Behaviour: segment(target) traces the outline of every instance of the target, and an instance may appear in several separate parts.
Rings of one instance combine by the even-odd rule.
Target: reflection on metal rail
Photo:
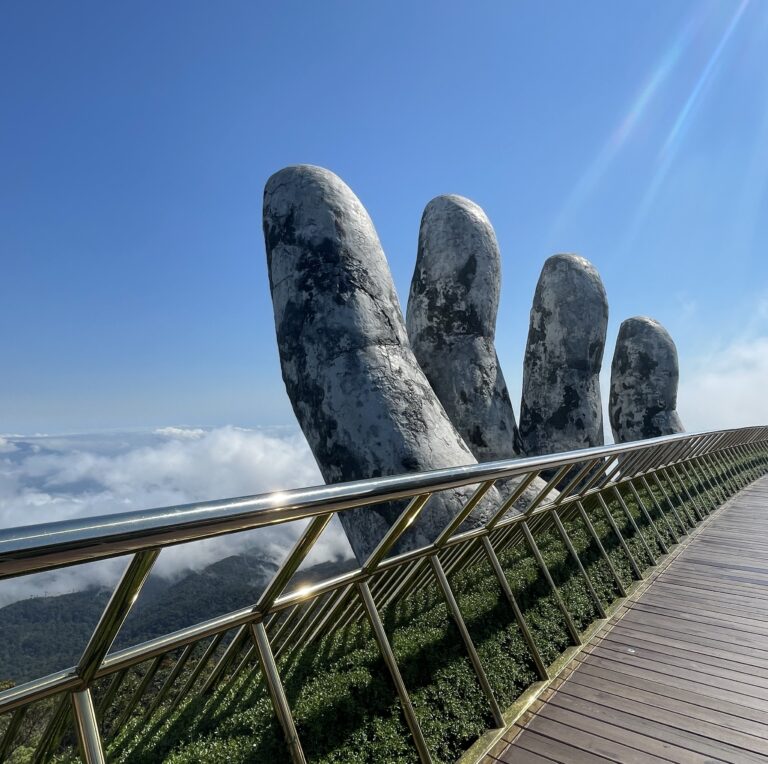
[[[585,500],[594,500],[628,559],[635,578],[643,578],[642,564],[623,536],[609,503],[627,520],[650,563],[657,562],[626,503],[627,497],[637,507],[663,554],[669,551],[664,537],[679,538],[729,496],[768,470],[768,426],[678,435],[548,456],[506,461],[255,496],[10,529],[0,533],[0,579],[124,555],[132,556],[76,666],[0,692],[0,713],[9,717],[0,745],[0,760],[11,750],[29,705],[43,699],[59,697],[37,747],[34,761],[45,761],[55,752],[68,728],[76,731],[82,758],[88,763],[104,761],[104,734],[98,723],[131,668],[146,663],[144,675],[113,726],[115,731],[133,714],[164,660],[173,664],[165,681],[143,713],[146,720],[170,697],[169,713],[192,692],[206,693],[252,667],[255,654],[294,763],[306,761],[278,669],[277,659],[361,618],[367,618],[396,689],[420,760],[432,760],[378,611],[435,580],[458,629],[496,725],[505,721],[449,583],[449,575],[480,562],[489,563],[510,606],[541,679],[549,675],[506,577],[498,554],[522,541],[530,550],[576,645],[581,638],[537,545],[535,534],[544,527],[554,529],[570,555],[600,616],[604,609],[562,521],[575,516],[581,520],[622,596],[626,590],[585,509]],[[114,653],[108,653],[163,547],[277,524],[305,521],[300,537],[256,604]],[[337,511],[406,499],[402,513],[364,565],[348,573],[296,590],[287,590],[291,580]],[[474,493],[458,515],[429,546],[397,555],[389,554],[434,493],[462,486],[475,486]],[[504,481],[509,494],[483,527],[462,532],[462,523],[493,486]],[[551,478],[522,513],[507,511],[542,472]],[[92,693],[94,682],[109,676],[106,692],[95,708]],[[174,688],[193,652],[200,657],[190,675],[174,693]]]

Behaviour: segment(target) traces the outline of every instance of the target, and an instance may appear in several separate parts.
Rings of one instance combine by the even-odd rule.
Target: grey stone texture
[[[603,419],[599,379],[607,329],[608,309],[606,294],[598,272],[588,260],[572,254],[559,254],[546,259],[536,289],[530,316],[529,331],[524,361],[520,429],[524,452],[528,455],[542,455],[596,446],[604,444]]]
[[[609,417],[615,441],[619,443],[644,439],[683,432],[684,428],[676,409],[679,374],[677,350],[672,338],[663,326],[653,319],[641,316],[628,319],[621,324],[612,361],[609,406]]]
[[[500,254],[494,230],[483,210],[471,200],[454,194],[434,198],[425,208],[420,225],[417,258],[408,301],[406,323],[409,338],[416,358],[449,417],[479,462],[516,458],[522,452],[514,412],[494,344],[501,276]]]
[[[476,460],[448,418],[412,353],[388,264],[371,219],[358,198],[336,175],[322,168],[304,165],[284,168],[267,181],[264,197],[264,232],[279,352],[284,382],[295,413],[327,483],[473,464]],[[341,513],[341,522],[359,561],[367,557],[403,508],[400,502]],[[429,544],[456,513],[471,491],[466,488],[434,495],[397,548],[397,552]],[[500,499],[494,490],[467,522],[474,526]]]

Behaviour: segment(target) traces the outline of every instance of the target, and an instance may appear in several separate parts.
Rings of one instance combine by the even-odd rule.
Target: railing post
[[[32,759],[33,764],[40,764],[49,758],[49,752],[57,746],[62,734],[62,728],[66,721],[71,706],[69,698],[67,694],[63,694],[60,698],[39,740]]]
[[[700,478],[695,472],[692,462],[680,462],[679,466],[682,473],[693,487],[698,501],[700,499],[703,507],[705,515],[709,515],[718,505],[705,493],[705,487]]]
[[[722,461],[728,466],[728,470],[732,477],[735,488],[734,489],[734,493],[738,492],[744,485],[741,473],[731,451],[732,450],[730,446],[722,449],[720,453]]]
[[[28,706],[23,706],[15,710],[6,729],[0,744],[0,762],[6,761],[9,751],[18,732],[27,710]]]
[[[86,689],[72,693],[72,702],[76,728],[80,751],[85,764],[106,764],[91,694],[90,689]]]
[[[524,536],[538,564],[541,571],[551,590],[557,606],[561,612],[565,621],[568,630],[575,645],[581,645],[582,641],[578,630],[557,588],[539,548],[534,538],[526,521],[522,521],[521,525]]]
[[[176,695],[170,706],[169,713],[174,711],[178,705],[188,694],[191,689],[210,660],[212,656],[224,638],[225,632],[220,632],[211,641],[200,658],[184,685]]]
[[[241,626],[236,632],[215,665],[213,669],[204,682],[198,693],[198,697],[202,697],[213,691],[221,678],[243,648],[244,641],[247,636],[247,631],[245,626]]]
[[[432,554],[430,561],[436,578],[448,605],[449,610],[461,636],[478,680],[491,708],[495,723],[497,727],[504,727],[505,723],[502,712],[499,706],[468,630],[464,621],[459,607],[438,557]]]
[[[398,665],[367,583],[362,582],[357,585],[357,589],[363,602],[364,608],[372,629],[374,637],[394,684],[420,760],[424,764],[431,764],[432,759],[406,687],[401,676]]]
[[[488,536],[483,536],[481,541],[499,583],[513,611],[515,619],[534,662],[537,672],[542,680],[549,680],[549,674],[528,626],[527,622],[517,602],[498,558]]]
[[[154,549],[137,553],[132,559],[110,599],[78,663],[77,672],[81,679],[83,688],[88,687],[127,616],[134,604],[160,551]]]
[[[144,716],[145,721],[149,719],[155,711],[162,703],[186,664],[195,646],[193,642],[185,647],[168,676],[155,697],[149,705]]]
[[[661,476],[670,483],[670,487],[675,488],[665,470],[659,470],[653,473],[653,477],[656,483],[672,510],[677,514],[677,507],[675,505],[661,480]],[[683,517],[687,529],[693,529],[696,525],[695,516],[692,518],[691,514],[683,505],[682,497],[675,493],[674,495],[680,509],[680,516]]]
[[[614,485],[612,490],[618,501],[621,509],[629,522],[633,530],[635,535],[639,540],[652,566],[656,566],[657,562],[656,558],[643,534],[634,519],[620,492],[619,493],[618,487]]]
[[[671,465],[670,470],[678,482],[682,491],[687,497],[699,521],[703,520],[707,514],[706,509],[700,506],[698,496],[694,498],[694,497],[685,481],[681,475],[677,465]]]
[[[134,692],[115,723],[113,728],[118,729],[130,718],[130,716],[157,672],[164,656],[158,655],[153,660]]]
[[[96,708],[97,718],[101,718],[119,689],[128,673],[128,669],[123,669],[115,674],[103,696],[100,700]]]
[[[620,576],[603,545],[601,540],[586,512],[581,501],[577,499],[576,506],[581,519],[592,539],[599,551],[603,560],[606,564],[613,578],[620,596],[626,597],[627,593]]]
[[[687,536],[689,532],[689,528],[687,524],[683,519],[667,495],[660,482],[655,471],[652,475],[661,493],[669,507],[678,525],[683,536]],[[654,493],[644,474],[641,479],[649,495],[660,513],[664,514],[661,504]]]
[[[579,570],[586,587],[600,618],[605,618],[606,614],[601,601],[595,590],[590,578],[586,571],[572,542],[558,514],[556,508],[550,513],[554,521],[555,526],[573,561]]]
[[[618,540],[629,561],[630,565],[637,580],[643,580],[643,575],[635,559],[614,518],[601,493],[597,493],[597,499],[607,520]]]
[[[642,499],[633,481],[629,479],[628,484],[635,500],[646,518],[652,525],[655,531],[658,540],[665,554],[669,553],[669,547],[663,538],[651,516],[649,511]],[[663,512],[659,513],[673,539],[676,539],[676,535],[668,519]]]
[[[288,745],[291,761],[295,764],[307,764],[301,745],[290,708],[263,623],[263,622],[250,623],[250,629],[275,713],[282,728]]]
[[[719,506],[720,502],[720,492],[716,485],[702,465],[702,456],[696,456],[690,463],[690,467],[701,484],[705,486],[713,505],[713,509]]]

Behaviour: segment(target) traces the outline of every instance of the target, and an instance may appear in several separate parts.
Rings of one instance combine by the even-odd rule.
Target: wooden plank
[[[644,689],[664,696],[682,703],[701,706],[708,709],[721,711],[735,717],[757,722],[761,724],[766,724],[766,717],[765,712],[733,702],[727,698],[715,697],[705,688],[703,692],[684,686],[677,686],[666,682],[663,675],[654,678],[649,675],[624,673],[600,666],[583,664],[578,671],[579,676],[590,675],[605,679],[627,687]]]
[[[722,736],[708,738],[706,733],[712,733],[709,725],[693,720],[687,720],[682,715],[657,711],[654,719],[654,708],[629,701],[616,703],[615,698],[608,698],[603,694],[583,690],[567,695],[558,693],[548,702],[547,709],[552,706],[603,721],[615,728],[614,738],[624,743],[628,735],[641,735],[648,739],[644,743],[646,751],[679,763],[703,761],[701,757],[722,759],[728,761],[759,762],[764,760],[758,751],[726,742]],[[764,748],[764,741],[752,737],[752,744]]]
[[[597,706],[583,705],[576,699],[569,709],[551,702],[545,705],[531,724],[532,729],[541,718],[568,725],[582,734],[590,733],[592,740],[601,738],[611,745],[605,745],[605,750],[611,750],[613,756],[620,755],[626,757],[625,761],[634,761],[640,752],[646,756],[648,761],[672,761],[678,764],[702,764],[708,761],[706,757],[671,744],[621,726],[616,723],[617,715],[606,708],[603,714]],[[570,710],[574,708],[582,710]]]
[[[698,619],[709,619],[713,621],[721,621],[725,619],[736,630],[763,635],[768,634],[768,619],[760,619],[736,613],[726,607],[714,608],[718,607],[714,603],[704,604],[697,603],[688,598],[681,598],[673,599],[661,593],[654,592],[650,597],[643,597],[639,603],[640,607],[651,607],[669,610],[676,614],[682,612],[694,616]]]
[[[562,734],[562,728],[555,727],[547,730],[549,735],[542,734],[534,730],[528,729],[517,740],[498,760],[506,764],[513,764],[518,761],[514,758],[514,752],[520,750],[530,753],[535,753],[560,763],[577,764],[605,764],[613,759],[598,755],[593,751],[580,749],[564,742],[557,736]]]
[[[610,656],[622,661],[624,655],[652,662],[655,666],[660,664],[690,671],[697,675],[705,675],[735,683],[736,688],[743,685],[743,690],[747,693],[752,693],[751,686],[760,691],[768,691],[768,682],[759,678],[751,676],[743,671],[739,672],[710,663],[699,660],[694,660],[669,653],[663,653],[614,641],[603,640],[592,654]]]
[[[716,624],[701,623],[692,618],[674,617],[667,613],[657,613],[647,610],[643,611],[633,608],[625,614],[624,619],[627,623],[650,624],[666,629],[708,637],[738,645],[764,651],[765,639],[758,636],[729,629],[721,625],[719,629]]]
[[[532,752],[520,747],[515,747],[504,753],[502,758],[490,758],[489,761],[498,762],[505,764],[551,764],[559,760],[543,756],[539,753]]]
[[[640,638],[628,636],[622,632],[613,629],[603,640],[599,645],[622,652],[633,649],[642,655],[652,654],[655,659],[661,662],[669,661],[677,665],[684,665],[679,661],[686,661],[688,665],[697,663],[703,666],[704,670],[716,672],[720,671],[725,672],[723,676],[733,677],[747,684],[755,684],[759,686],[768,687],[768,669],[729,659],[719,654],[715,655],[708,655],[693,651],[687,647],[681,647],[673,645],[664,645]]]
[[[755,597],[758,602],[763,602],[768,595],[768,588],[755,586],[751,587],[743,584],[732,583],[723,579],[687,573],[684,569],[675,567],[673,576],[666,576],[663,580],[671,586],[679,582],[692,586],[700,586],[712,591],[731,595]]]
[[[763,648],[737,644],[728,640],[726,636],[716,630],[712,630],[699,634],[692,633],[690,628],[685,628],[686,622],[670,623],[666,626],[660,626],[642,619],[638,621],[623,620],[614,628],[629,629],[642,632],[652,635],[672,638],[687,642],[691,644],[708,646],[721,652],[727,652],[733,655],[741,655],[747,660],[753,659],[758,661],[766,658],[766,652]]]
[[[657,633],[653,630],[644,630],[627,625],[617,624],[611,631],[611,636],[616,639],[631,640],[640,640],[649,646],[655,645],[662,649],[681,649],[693,655],[698,655],[704,658],[719,658],[748,668],[755,671],[758,676],[768,676],[768,658],[763,659],[750,653],[743,654],[729,648],[727,643],[701,638],[695,639],[689,636],[677,639],[675,634],[663,633]]]
[[[643,614],[647,613],[666,618],[678,619],[714,628],[719,631],[742,635],[747,639],[755,638],[763,644],[768,636],[768,623],[760,625],[754,622],[750,623],[744,617],[736,616],[723,609],[719,612],[712,607],[699,609],[693,605],[682,600],[676,604],[673,600],[658,598],[651,600],[638,602],[630,611],[635,614]]]
[[[671,666],[657,664],[642,659],[626,660],[616,660],[611,657],[590,655],[583,661],[590,665],[595,665],[636,676],[645,676],[657,677],[670,685],[703,693],[716,693],[720,697],[743,706],[768,712],[768,699],[756,695],[753,688],[749,688],[750,692],[740,692],[738,683],[706,676],[697,673]]]
[[[644,764],[658,764],[666,760],[652,754],[646,754],[642,748],[636,748],[617,741],[610,740],[594,732],[594,724],[592,729],[586,729],[580,726],[575,727],[559,720],[550,718],[540,714],[529,724],[529,729],[558,742],[566,741],[569,747],[581,752],[579,758],[562,760],[576,764],[583,761],[594,762],[594,758],[584,759],[583,754],[599,757],[613,761],[636,762]],[[527,729],[515,744],[524,747],[524,739],[529,734]],[[574,719],[581,726],[582,718]]]
[[[672,575],[656,582],[653,588],[653,593],[669,597],[677,597],[694,602],[705,604],[709,602],[715,602],[738,612],[745,612],[753,617],[768,616],[768,592],[763,598],[753,594],[738,594],[734,592],[725,592],[713,589],[711,585],[705,585],[699,588],[692,587],[678,580]]]
[[[634,600],[627,601],[575,659],[572,670],[531,708],[523,729],[497,761],[528,761],[514,756],[536,756],[559,762],[678,762],[684,764],[723,761],[738,763],[768,762],[768,526],[768,476],[734,497],[725,507],[705,520]]]
[[[762,598],[755,595],[742,595],[713,588],[710,582],[700,582],[698,586],[692,584],[675,577],[667,577],[656,582],[655,588],[672,596],[679,594],[693,599],[704,598],[710,601],[727,603],[728,607],[768,613],[768,595]]]
[[[718,736],[736,733],[759,742],[751,750],[765,752],[768,748],[768,726],[761,722],[756,722],[737,715],[729,714],[720,708],[714,709],[688,702],[682,697],[669,697],[656,691],[621,684],[613,678],[607,679],[585,671],[580,671],[571,676],[565,686],[560,689],[564,692],[573,692],[575,687],[599,691],[604,695],[610,695],[618,702],[631,698],[631,702],[640,702],[667,716],[671,711],[673,715],[700,721],[706,724],[711,734]],[[713,725],[718,726],[717,730],[712,729]],[[583,696],[583,690],[578,691]]]

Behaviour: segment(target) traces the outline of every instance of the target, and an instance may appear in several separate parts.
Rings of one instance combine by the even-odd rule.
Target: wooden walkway
[[[705,521],[685,544],[656,571],[643,591],[631,597],[569,667],[506,735],[485,762],[512,762],[516,764],[602,764],[609,762],[768,762],[768,476],[751,485]]]

